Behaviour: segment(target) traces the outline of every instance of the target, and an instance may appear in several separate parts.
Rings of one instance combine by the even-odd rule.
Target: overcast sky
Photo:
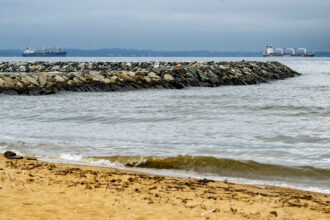
[[[166,50],[202,50],[225,51],[260,51],[264,49],[265,45],[270,43],[277,47],[304,47],[317,50],[330,50],[330,0],[174,0],[170,1],[160,0],[0,0],[0,49],[6,49],[13,48],[22,49],[29,45],[37,47],[58,45],[65,48],[95,49],[100,48],[124,48]]]

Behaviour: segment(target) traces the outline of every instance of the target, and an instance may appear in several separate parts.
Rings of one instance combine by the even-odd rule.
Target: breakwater
[[[53,94],[63,91],[92,92],[97,91],[112,91],[127,90],[147,88],[157,88],[180,89],[190,86],[207,87],[212,87],[226,85],[248,85],[268,82],[274,80],[283,79],[299,75],[297,72],[278,62],[248,62],[243,61],[239,62],[0,62],[0,93],[17,95],[21,94],[26,95],[38,95]]]

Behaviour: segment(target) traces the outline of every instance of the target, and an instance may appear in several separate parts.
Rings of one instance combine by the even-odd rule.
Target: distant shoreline
[[[147,50],[125,49],[109,48],[111,49],[95,49],[91,50],[75,49],[63,49],[68,52],[67,57],[262,57],[262,51],[210,51],[206,50],[184,51],[165,51]],[[24,49],[0,49],[0,57],[21,57],[23,53]],[[319,51],[314,53],[316,53],[316,57],[330,57],[330,51]]]

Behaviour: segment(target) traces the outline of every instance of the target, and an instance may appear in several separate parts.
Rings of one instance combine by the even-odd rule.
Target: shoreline
[[[271,219],[325,219],[330,218],[330,195],[326,194],[272,186],[265,186],[237,184],[229,182],[155,175],[135,171],[93,166],[65,164],[41,161],[31,157],[25,157],[21,159],[8,159],[0,155],[0,162],[0,212],[0,219],[7,219],[15,218],[22,219],[44,218],[85,219],[91,218],[96,219],[209,219]]]
[[[151,175],[179,178],[188,179],[186,178],[197,179],[208,179],[214,181],[224,182],[224,181],[236,184],[255,186],[260,186],[277,187],[318,193],[330,195],[330,190],[323,188],[314,186],[310,187],[299,185],[295,185],[294,183],[286,182],[275,182],[271,180],[259,179],[249,179],[244,177],[234,176],[217,176],[209,174],[210,175],[202,175],[193,171],[185,170],[160,168],[156,168],[140,166],[135,167],[130,164],[127,166],[121,163],[121,166],[117,165],[108,164],[109,161],[88,160],[64,159],[60,157],[35,157],[39,160],[47,163],[51,163],[71,165],[85,166],[90,167],[96,167],[114,169],[118,169],[124,171],[140,173]],[[301,176],[300,178],[305,178]]]

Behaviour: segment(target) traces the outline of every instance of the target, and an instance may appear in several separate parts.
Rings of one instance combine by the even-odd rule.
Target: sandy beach
[[[108,168],[72,165],[43,162],[30,157],[25,157],[21,159],[10,159],[0,156],[0,219],[135,219],[139,220],[146,219],[314,219],[330,219],[330,195],[270,186],[262,186],[242,185],[225,182],[158,176]]]

